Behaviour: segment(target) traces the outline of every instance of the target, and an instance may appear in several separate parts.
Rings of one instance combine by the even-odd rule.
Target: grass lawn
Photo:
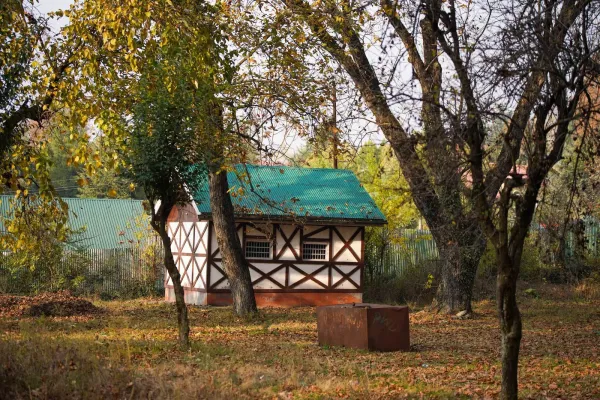
[[[493,398],[497,395],[500,377],[499,359],[499,336],[493,301],[476,302],[476,319],[463,321],[424,312],[413,312],[410,316],[412,351],[405,353],[371,353],[341,348],[320,348],[317,344],[315,308],[279,309],[263,309],[260,317],[248,322],[233,317],[230,308],[190,307],[192,349],[181,352],[175,345],[176,336],[174,306],[158,300],[94,302],[105,310],[102,315],[54,318],[44,317],[0,317],[0,398],[182,398],[283,398]],[[539,298],[521,297],[524,326],[520,370],[521,396],[525,398],[600,398],[600,300],[578,300],[566,288],[544,287]]]

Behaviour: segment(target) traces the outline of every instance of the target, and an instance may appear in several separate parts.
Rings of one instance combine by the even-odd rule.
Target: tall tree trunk
[[[456,244],[443,244],[438,247],[442,265],[439,285],[433,306],[440,311],[451,313],[459,311],[465,311],[470,315],[472,312],[472,302],[473,288],[479,262],[482,253],[485,248],[485,241],[482,247],[478,242],[468,248],[461,248],[461,246]]]
[[[497,303],[501,332],[501,344],[502,378],[500,399],[509,400],[517,399],[518,393],[518,365],[520,344],[522,336],[522,326],[521,317],[516,299],[516,292],[518,273],[518,268],[516,268],[509,256],[501,249],[497,255],[498,268],[497,287]]]
[[[480,258],[485,250],[486,242],[484,234],[476,223],[469,224],[460,223],[452,227],[432,228],[433,235],[438,249],[441,262],[440,281],[433,305],[433,309],[454,314],[459,311],[466,311],[468,317],[472,312],[472,299],[474,283]]]
[[[234,311],[241,316],[257,312],[257,308],[248,265],[242,250],[235,223],[233,206],[228,191],[229,187],[226,172],[220,170],[214,165],[209,172],[209,187],[212,217],[215,228],[217,242],[221,253],[224,269],[228,279],[233,300]]]
[[[160,221],[153,222],[152,226],[159,235],[163,244],[164,254],[164,264],[173,284],[177,314],[179,334],[179,342],[182,347],[189,347],[189,324],[188,311],[185,303],[184,290],[181,284],[181,277],[178,269],[175,263],[171,248],[171,240],[168,235],[166,227],[167,223],[167,215],[159,215]]]

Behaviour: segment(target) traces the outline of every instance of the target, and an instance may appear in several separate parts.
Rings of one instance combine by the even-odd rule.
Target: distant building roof
[[[83,232],[71,238],[72,246],[89,249],[109,249],[129,247],[140,238],[141,234],[143,238],[147,233],[149,218],[145,216],[142,201],[126,199],[68,198],[62,198],[69,205],[69,224],[74,231],[86,227]],[[11,216],[11,200],[14,196],[6,195],[1,195],[0,212],[4,218]],[[5,230],[0,220],[0,230]]]
[[[228,172],[231,199],[235,209],[236,217],[255,219],[298,219],[315,222],[336,220],[342,222],[373,224],[385,224],[386,219],[352,171],[344,170],[309,168],[282,166],[262,166],[237,164],[234,171]],[[193,197],[201,215],[211,216],[208,182],[205,182]]]

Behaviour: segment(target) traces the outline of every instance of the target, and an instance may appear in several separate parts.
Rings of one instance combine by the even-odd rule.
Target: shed
[[[282,166],[260,166],[240,164],[227,174],[239,238],[248,264],[258,306],[289,306],[337,304],[362,301],[365,227],[386,224],[385,218],[353,173],[347,170],[323,169]],[[226,305],[232,302],[228,282],[224,271],[211,217],[208,185],[206,182],[193,196],[192,204],[173,209],[167,220],[172,249],[181,277],[187,303],[202,305]],[[167,301],[174,301],[173,285],[167,273],[165,280],[165,296]]]

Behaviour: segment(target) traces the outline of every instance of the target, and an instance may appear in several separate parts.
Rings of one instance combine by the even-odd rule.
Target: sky
[[[40,0],[38,4],[38,8],[41,12],[45,12],[54,11],[60,9],[65,9],[69,7],[73,2],[72,0]]]
[[[35,7],[42,13],[46,13],[63,9],[67,9],[72,3],[73,5],[73,0],[40,0]]]

